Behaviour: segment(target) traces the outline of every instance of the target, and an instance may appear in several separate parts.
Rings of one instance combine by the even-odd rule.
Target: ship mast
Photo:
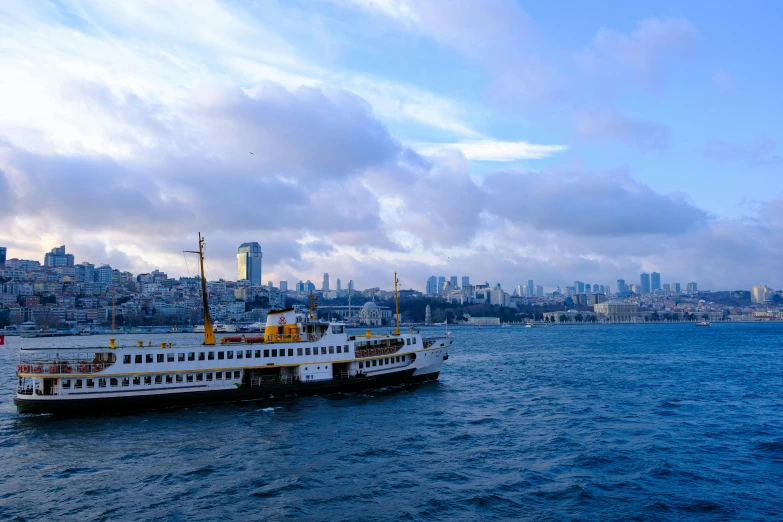
[[[204,259],[203,252],[204,240],[199,232],[199,251],[186,251],[184,252],[198,254],[200,263],[201,286],[202,292],[202,303],[204,311],[204,340],[203,345],[215,345],[216,341],[214,332],[209,313],[208,298],[205,275],[204,272]]]
[[[396,318],[396,328],[393,335],[400,335],[400,326],[399,307],[398,284],[397,273],[395,272],[394,276],[395,280],[394,282],[395,296]]]

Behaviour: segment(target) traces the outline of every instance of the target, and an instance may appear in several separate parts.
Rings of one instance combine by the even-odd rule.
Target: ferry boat
[[[708,321],[704,320],[696,323],[695,322],[695,326],[704,327],[709,326],[712,324]]]
[[[426,339],[417,331],[400,332],[399,326],[390,334],[374,334],[369,330],[359,335],[348,334],[345,323],[319,321],[312,312],[318,307],[313,298],[308,314],[297,314],[292,308],[268,314],[263,336],[243,338],[238,342],[222,339],[218,345],[210,318],[203,267],[204,240],[199,233],[199,254],[205,329],[203,344],[160,343],[157,347],[139,340],[133,346],[120,346],[111,338],[107,346],[88,348],[21,348],[17,371],[17,391],[14,401],[18,412],[61,413],[83,414],[167,407],[208,402],[247,400],[351,391],[437,379],[453,341],[450,334]],[[398,284],[395,273],[395,296]]]

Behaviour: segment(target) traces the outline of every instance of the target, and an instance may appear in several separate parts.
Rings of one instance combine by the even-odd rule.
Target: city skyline
[[[193,6],[180,1],[113,4],[91,0],[17,2],[0,12],[0,32],[8,50],[0,59],[5,74],[0,89],[0,243],[19,259],[40,259],[40,254],[65,243],[69,254],[139,274],[153,266],[177,276],[189,273],[182,251],[193,249],[198,231],[206,237],[209,269],[214,277],[236,278],[236,244],[258,237],[264,248],[265,279],[321,281],[323,272],[353,278],[360,286],[388,286],[396,270],[404,286],[419,288],[430,274],[467,274],[511,289],[531,278],[549,289],[572,281],[639,284],[639,273],[665,273],[662,283],[697,281],[704,289],[783,287],[778,261],[783,253],[783,191],[779,92],[783,82],[776,53],[783,39],[771,21],[781,18],[783,5],[772,3],[748,11],[717,3],[709,9],[674,2],[589,6],[566,4],[527,5],[511,0],[482,3],[366,1],[245,4],[219,1]]]

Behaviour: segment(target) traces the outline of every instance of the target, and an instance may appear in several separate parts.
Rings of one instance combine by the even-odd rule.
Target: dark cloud
[[[780,155],[777,151],[777,145],[773,140],[766,136],[761,136],[747,144],[742,144],[719,140],[713,140],[708,142],[704,150],[704,155],[716,161],[725,162],[735,162],[743,164],[751,168],[760,168],[780,166],[783,162]]]
[[[667,126],[654,122],[625,115],[614,109],[605,108],[579,112],[576,117],[577,132],[582,138],[590,140],[614,140],[627,143],[643,149],[656,150],[663,150],[668,148],[671,136],[671,131]]]

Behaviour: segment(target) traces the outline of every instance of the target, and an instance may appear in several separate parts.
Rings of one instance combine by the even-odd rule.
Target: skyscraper
[[[288,290],[288,285],[287,281],[281,280],[279,283],[279,288],[281,292],[287,292]]]
[[[536,285],[535,290],[536,288],[536,296],[541,297],[545,296],[544,295],[544,291],[543,286],[539,285]]]
[[[324,272],[323,276],[322,289],[321,287],[322,292],[328,292],[330,289],[329,274]]]
[[[470,277],[468,276],[462,276],[462,288],[464,288],[470,285]]]
[[[687,293],[690,294],[694,294],[698,293],[698,287],[696,282],[691,282],[687,284]]]
[[[339,277],[336,281],[336,291],[339,292],[343,289],[342,288],[341,280]]]
[[[640,285],[642,294],[650,294],[650,275],[646,273],[642,273],[640,276]]]
[[[6,261],[6,251],[7,253],[6,247],[0,247],[0,266],[4,266]]]
[[[661,289],[660,273],[656,272],[652,272],[650,280],[651,284],[650,288],[651,292],[655,292],[657,290]]]
[[[681,287],[680,283],[673,283],[672,285],[672,289],[673,293],[678,294],[678,295],[681,294]]]
[[[458,277],[456,276],[451,276],[450,279],[451,285],[451,289],[457,289],[458,287],[457,282],[458,284]]]
[[[445,276],[439,276],[438,279],[438,289],[437,293],[439,294],[442,293],[445,281],[446,281]]]
[[[426,295],[436,295],[438,292],[438,282],[437,277],[433,275],[428,278],[426,285]]]
[[[626,287],[625,280],[623,279],[618,279],[617,282],[618,289],[618,293],[622,294],[622,293],[626,292]]]
[[[576,293],[584,293],[585,289],[584,284],[584,282],[578,281],[574,281],[574,288]]]
[[[527,281],[527,293],[530,297],[535,295],[535,290],[534,279],[533,281],[532,279]]]
[[[45,260],[44,265],[49,267],[64,266],[74,266],[74,256],[71,254],[66,254],[66,250],[64,245],[54,248],[48,253],[45,254]]]
[[[251,285],[261,286],[262,274],[262,255],[260,244],[256,242],[249,242],[239,245],[237,256],[238,275],[237,277],[238,281],[243,280],[249,280]]]
[[[354,291],[354,282],[353,280],[349,280],[348,286],[347,288],[349,292],[349,293],[353,291]]]

